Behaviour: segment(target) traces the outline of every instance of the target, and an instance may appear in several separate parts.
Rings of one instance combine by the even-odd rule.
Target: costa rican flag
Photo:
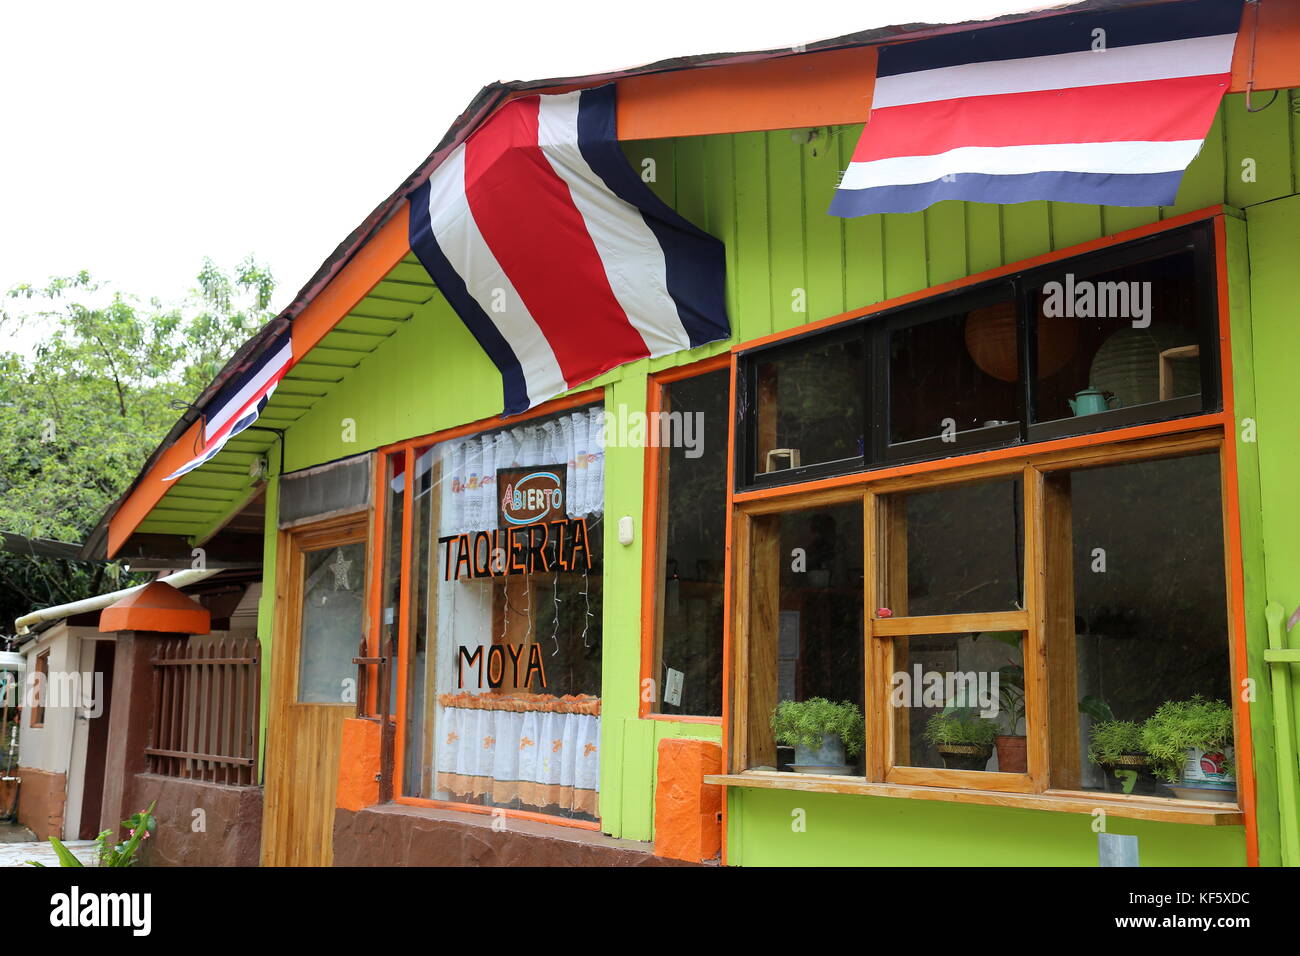
[[[505,414],[519,413],[623,363],[692,348],[730,336],[724,298],[725,256],[723,244],[686,221],[658,199],[628,162],[616,139],[614,85],[559,95],[531,95],[507,102],[453,152],[410,197],[410,245],[447,300],[502,374]]]
[[[276,386],[292,363],[291,340],[286,336],[282,346],[263,353],[250,366],[224,386],[205,408],[203,419],[202,446],[191,460],[166,477],[165,481],[175,480],[210,460],[221,451],[228,440],[253,424],[265,407]]]
[[[1173,205],[1184,170],[1197,154],[1230,81],[1231,63],[1242,7],[1241,0],[1196,0],[1113,11],[1057,16],[883,47],[880,51],[871,115],[829,209],[834,216],[914,212],[946,199],[1003,204],[1039,200],[1119,206]]]

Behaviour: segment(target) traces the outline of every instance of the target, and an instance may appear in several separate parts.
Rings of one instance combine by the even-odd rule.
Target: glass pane
[[[1008,300],[893,330],[889,334],[889,442],[896,443],[934,437],[954,441],[960,434],[983,428],[1016,423],[1018,364],[1016,306]]]
[[[1232,701],[1222,525],[1219,456],[1213,453],[1082,470],[1050,479],[1068,495],[1071,518],[1077,695],[1081,699],[1078,756],[1082,787],[1173,796],[1166,783],[1159,783],[1150,761],[1130,759],[1144,756],[1137,729],[1166,702],[1186,703],[1196,695],[1227,705]],[[1213,800],[1213,791],[1177,794]],[[1232,784],[1221,782],[1219,792],[1232,796]],[[1194,780],[1185,785],[1210,787],[1213,781]],[[1068,767],[1059,767],[1060,777],[1072,773]],[[1089,745],[1096,734],[1096,743],[1090,760]]]
[[[1020,632],[982,633],[915,636],[894,639],[895,674],[891,675],[891,708],[895,716],[894,732],[895,766],[1026,773],[1026,732],[1024,720],[1024,679]]]
[[[798,467],[857,458],[864,455],[866,430],[865,399],[867,380],[864,344],[860,334],[849,338],[817,339],[757,358],[756,424],[754,474],[769,474]]]
[[[1189,250],[1102,272],[1062,273],[1035,291],[1039,364],[1032,420],[1042,422],[1096,414],[1109,409],[1127,408],[1201,393],[1199,315],[1196,295],[1195,254]]]
[[[373,649],[378,656],[386,656],[390,647],[395,652],[397,648],[398,632],[397,624],[401,598],[402,531],[404,523],[406,476],[405,467],[405,451],[388,455],[385,512],[384,560],[382,594],[383,603],[379,646]],[[388,711],[391,715],[396,713],[397,674],[395,668],[390,676],[389,702]]]
[[[352,659],[358,655],[364,624],[365,542],[356,542],[307,552],[305,556],[298,698],[299,703],[350,703],[357,671]]]
[[[661,569],[660,667],[655,679],[658,692],[652,707],[656,712],[702,716],[721,716],[722,692],[723,574],[726,540],[726,492],[729,371],[721,370],[672,383],[665,388],[665,407],[672,415],[691,416],[696,425],[680,433],[698,436],[693,448],[679,442],[661,452],[666,460],[659,493],[664,537],[664,565]]]
[[[754,523],[751,589],[749,768],[860,776],[863,772],[863,554],[861,502],[762,517]]]
[[[586,820],[598,820],[604,483],[601,408],[588,407],[420,449],[415,468],[412,621],[409,640],[405,793],[434,799],[533,811]]]
[[[1024,545],[1022,479],[1017,477],[969,483],[890,497],[890,515],[897,515],[895,504],[901,500],[906,523],[907,607],[891,609],[895,616],[909,616],[1006,611],[1023,607],[1022,570]],[[895,582],[891,582],[890,593],[897,594]]]

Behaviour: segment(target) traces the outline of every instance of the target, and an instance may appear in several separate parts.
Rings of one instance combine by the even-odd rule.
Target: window
[[[644,598],[654,606],[655,631],[648,636],[650,665],[645,676],[653,682],[646,711],[663,714],[720,717],[722,712],[722,677],[727,456],[730,377],[729,366],[649,386],[657,394],[650,407],[659,415],[650,422],[651,438],[647,452],[658,475],[647,500],[647,562],[654,567],[654,587]]]
[[[339,704],[348,702],[356,672],[353,658],[357,656],[361,637],[365,632],[364,601],[366,574],[366,541],[360,540],[306,550],[302,557],[303,579],[301,583],[301,628],[297,702],[303,703]]]
[[[1099,721],[1141,723],[1166,701],[1210,700],[1233,706],[1219,433],[1199,431],[886,478],[860,485],[745,502],[737,506],[734,537],[738,558],[735,622],[738,676],[733,724],[732,772],[791,772],[792,787],[807,772],[861,777],[861,786],[898,785],[1044,796],[1109,791],[1122,799],[1158,798],[1213,813],[1206,800],[1236,798],[1229,781],[1217,798],[1168,786],[1148,766],[1119,768],[1089,753]],[[779,703],[815,696],[863,706],[863,756],[836,770],[803,767],[783,753],[771,727]]]
[[[31,710],[30,726],[35,728],[44,727],[49,678],[49,650],[37,654],[32,692],[29,698]]]
[[[604,479],[601,406],[586,406],[412,449],[408,596],[403,636],[404,718],[400,742],[403,796],[536,812],[588,822],[598,820]]]
[[[737,409],[736,477],[739,490],[849,473],[891,463],[918,461],[1213,412],[1219,410],[1217,302],[1211,226],[1200,223],[1000,278],[741,352]]]

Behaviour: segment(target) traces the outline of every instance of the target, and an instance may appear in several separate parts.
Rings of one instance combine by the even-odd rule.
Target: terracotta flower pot
[[[995,740],[998,757],[998,771],[1013,773],[1027,773],[1027,755],[1026,751],[1027,737],[1018,735],[998,735]]]

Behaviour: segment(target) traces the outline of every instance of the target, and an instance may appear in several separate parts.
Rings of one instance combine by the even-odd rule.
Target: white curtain
[[[537,424],[527,423],[507,429],[443,443],[439,450],[443,462],[440,536],[445,536],[493,529],[497,526],[496,471],[502,468],[566,464],[567,514],[574,519],[603,513],[604,487],[603,407],[598,407],[572,412]]]
[[[460,797],[486,797],[499,805],[516,799],[535,807],[559,806],[563,810],[597,815],[599,764],[599,716],[593,714],[446,706],[442,710],[437,751],[437,787]]]

